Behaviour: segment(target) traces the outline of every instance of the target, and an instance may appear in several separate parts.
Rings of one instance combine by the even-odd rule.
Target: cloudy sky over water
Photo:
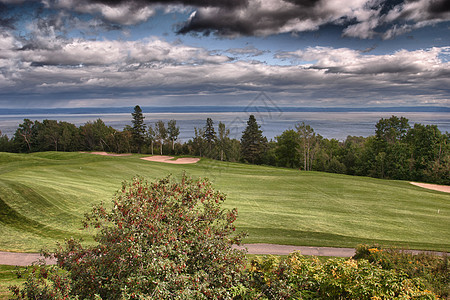
[[[148,0],[0,0],[0,108],[23,107],[59,107],[157,105],[240,105],[263,92],[280,106],[349,107],[393,106],[450,106],[450,0],[168,0],[164,1]]]

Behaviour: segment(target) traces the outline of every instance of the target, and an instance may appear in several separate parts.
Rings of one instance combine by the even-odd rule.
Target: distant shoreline
[[[267,112],[278,113],[289,112],[389,112],[396,113],[419,112],[432,112],[441,113],[450,112],[450,107],[434,106],[416,106],[394,107],[280,107],[268,102],[267,105],[229,106],[142,106],[144,113],[209,113],[242,112],[254,113]],[[48,114],[52,115],[67,114],[71,115],[84,114],[102,114],[125,113],[132,113],[133,107],[83,107],[81,108],[0,108],[0,115],[35,115]]]
[[[360,136],[367,137],[375,134],[375,124],[382,118],[388,118],[393,115],[406,117],[409,121],[411,126],[416,123],[427,125],[437,125],[441,132],[450,131],[450,107],[423,107],[383,108],[360,108],[275,107],[269,107],[255,106],[251,107],[235,106],[181,106],[177,107],[143,107],[146,125],[152,125],[158,120],[166,121],[174,119],[180,127],[180,141],[186,141],[194,137],[194,128],[203,128],[207,117],[212,118],[216,127],[220,121],[230,130],[230,137],[239,139],[250,115],[254,114],[264,134],[269,140],[273,139],[284,131],[290,129],[294,129],[296,124],[303,122],[311,126],[315,132],[325,138],[343,141],[349,136]],[[27,108],[23,109],[0,109],[0,130],[9,137],[13,136],[18,126],[25,119],[36,120],[41,122],[46,119],[65,121],[80,126],[101,118],[107,126],[111,126],[117,130],[122,130],[127,125],[131,125],[131,116],[132,108],[120,107],[106,108],[71,108],[35,109]]]

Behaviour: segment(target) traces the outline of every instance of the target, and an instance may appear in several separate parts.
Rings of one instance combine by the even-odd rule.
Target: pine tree
[[[225,124],[221,122],[219,122],[218,129],[219,134],[218,137],[218,146],[220,153],[220,160],[223,161],[224,159],[226,149],[229,147],[230,140],[229,136],[230,132],[230,130],[226,128]]]
[[[212,119],[211,118],[207,118],[206,123],[206,125],[204,129],[204,139],[206,143],[208,152],[206,156],[212,157],[213,155],[213,151],[215,144],[217,140],[217,136],[215,131],[214,128],[214,124]]]
[[[139,105],[134,106],[134,111],[132,114],[133,119],[132,121],[133,127],[132,125],[133,144],[136,146],[138,153],[141,153],[141,148],[145,141],[146,129],[146,125],[145,127],[144,120],[145,118]]]
[[[242,159],[247,162],[254,164],[258,164],[262,163],[263,158],[265,151],[267,147],[267,139],[262,135],[262,131],[256,121],[254,115],[250,115],[247,125],[246,129],[245,129],[241,138],[241,147]]]

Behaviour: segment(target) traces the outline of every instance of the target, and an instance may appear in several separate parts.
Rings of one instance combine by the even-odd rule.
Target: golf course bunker
[[[88,153],[97,155],[108,156],[120,157],[123,156],[131,156],[131,154],[129,153],[117,154],[113,153],[101,152],[80,152],[83,153]]]
[[[168,156],[156,155],[154,156],[147,157],[141,158],[141,159],[149,161],[158,162],[168,163],[175,164],[191,164],[196,163],[201,159],[197,158],[179,158],[175,160],[174,161],[174,157]]]
[[[433,190],[443,192],[450,193],[450,186],[433,184],[419,183],[414,182],[410,182],[410,184],[424,188]]]

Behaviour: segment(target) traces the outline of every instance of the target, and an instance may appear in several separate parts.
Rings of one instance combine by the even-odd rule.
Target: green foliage
[[[235,228],[233,224],[237,215],[237,210],[227,210],[220,208],[226,195],[213,189],[208,180],[193,180],[183,175],[180,183],[168,177],[149,184],[138,178],[129,183],[125,183],[115,196],[110,211],[102,204],[94,208],[92,212],[86,215],[85,226],[97,228],[98,232],[95,238],[97,245],[86,247],[74,239],[70,239],[52,255],[57,259],[58,269],[52,271],[52,278],[31,276],[23,290],[15,289],[16,295],[28,295],[34,291],[44,294],[56,294],[76,296],[82,299],[94,299],[94,294],[104,299],[133,299],[149,297],[153,299],[231,299],[232,288],[239,285],[242,275],[240,271],[245,266],[245,252],[233,249],[231,245],[240,243],[243,234],[234,234]],[[68,288],[61,289],[55,282],[66,281]],[[59,270],[68,271],[67,276],[61,276]],[[53,284],[46,284],[49,279]]]
[[[231,141],[229,137],[230,133],[230,130],[226,128],[225,124],[221,122],[219,122],[218,127],[218,133],[217,142],[216,146],[219,153],[219,159],[222,161],[227,160],[231,160],[234,158],[231,154]]]
[[[26,279],[24,276],[29,268],[30,267],[24,267],[4,265],[0,265],[0,299],[5,300],[10,299],[12,295],[11,290],[11,286],[16,285],[20,285],[24,283]]]
[[[146,129],[146,125],[145,127],[144,120],[145,118],[139,105],[134,106],[134,111],[132,114],[132,131],[133,143],[136,148],[138,153],[141,153],[141,149],[145,141]]]
[[[254,115],[250,115],[247,124],[246,128],[242,134],[241,141],[241,147],[242,159],[246,162],[254,164],[261,164],[263,160],[264,155],[267,145],[267,139],[262,135],[262,131],[255,118]]]
[[[32,147],[34,142],[35,136],[35,130],[33,130],[34,122],[28,119],[24,119],[24,122],[20,124],[14,135],[14,142],[16,147],[18,151],[23,152],[32,152]]]
[[[299,167],[303,170],[376,177],[377,178],[450,184],[450,134],[440,132],[436,125],[415,124],[412,129],[406,118],[394,116],[380,119],[375,125],[375,135],[366,138],[349,136],[344,142],[333,139],[326,139],[316,133],[312,127],[304,122],[296,124],[295,130],[286,130],[269,143],[262,133],[254,115],[250,115],[246,128],[240,140],[229,137],[230,131],[220,121],[217,136],[212,118],[207,118],[205,128],[194,128],[194,137],[184,144],[176,143],[180,131],[175,120],[170,120],[166,128],[163,121],[156,122],[154,128],[144,126],[142,110],[136,105],[132,121],[133,127],[126,125],[122,132],[105,125],[101,119],[86,124],[77,128],[73,124],[51,120],[40,122],[27,119],[20,125],[11,141],[0,133],[0,150],[15,152],[58,151],[92,151],[96,150],[121,153],[125,152],[154,153],[154,141],[158,142],[161,154],[170,152],[174,155],[192,155],[233,162],[240,161],[255,164],[264,164],[294,168]]]
[[[206,144],[206,151],[205,155],[206,157],[215,158],[214,148],[217,141],[217,136],[214,128],[214,124],[212,119],[211,118],[207,118],[205,127],[204,128],[203,137]]]
[[[174,152],[175,148],[175,142],[177,141],[180,131],[180,127],[178,126],[176,126],[176,120],[172,120],[168,121],[167,131],[168,137],[171,142],[172,148],[172,152]]]
[[[410,278],[421,279],[425,281],[425,286],[430,290],[446,300],[450,295],[450,261],[447,255],[441,256],[425,253],[420,253],[415,255],[406,251],[393,248],[384,248],[377,245],[358,245],[354,259],[364,259],[387,270],[393,270],[399,273],[401,272],[405,274]]]
[[[11,142],[6,134],[2,134],[2,132],[0,129],[0,152],[10,152],[12,149],[12,142]]]
[[[160,145],[160,154],[163,155],[163,148],[164,142],[167,137],[167,129],[165,126],[164,122],[161,120],[160,120],[155,123],[155,139],[158,140],[158,141]]]
[[[22,286],[14,285],[9,287],[15,299],[37,299],[42,300],[65,299],[75,299],[70,297],[71,283],[68,272],[55,266],[46,266],[44,261],[40,261],[30,266],[24,271],[19,270],[16,276],[26,278]]]
[[[300,138],[300,145],[303,161],[303,170],[310,171],[312,170],[312,166],[315,158],[315,154],[319,151],[319,144],[318,142],[321,138],[321,136],[317,136],[312,127],[302,122],[300,125],[300,123],[295,126]]]
[[[342,259],[329,259],[323,262],[315,258],[310,259],[296,252],[281,260],[270,256],[253,260],[248,271],[249,277],[249,289],[243,292],[242,298],[253,299],[365,299],[437,299],[436,295],[426,289],[421,279],[411,278],[406,274],[392,270],[387,270],[366,260]]]
[[[300,164],[300,153],[299,151],[300,137],[297,131],[291,130],[285,130],[281,135],[276,137],[277,142],[276,153],[278,160],[279,166],[286,167],[297,168]]]
[[[402,117],[398,118],[397,116],[391,116],[390,118],[386,119],[383,118],[379,120],[375,126],[376,128],[375,134],[377,139],[380,143],[385,144],[385,143],[389,144],[393,144],[398,141],[402,140],[406,135],[408,130],[410,127],[408,123],[408,119]],[[384,145],[380,145],[381,148]]]

